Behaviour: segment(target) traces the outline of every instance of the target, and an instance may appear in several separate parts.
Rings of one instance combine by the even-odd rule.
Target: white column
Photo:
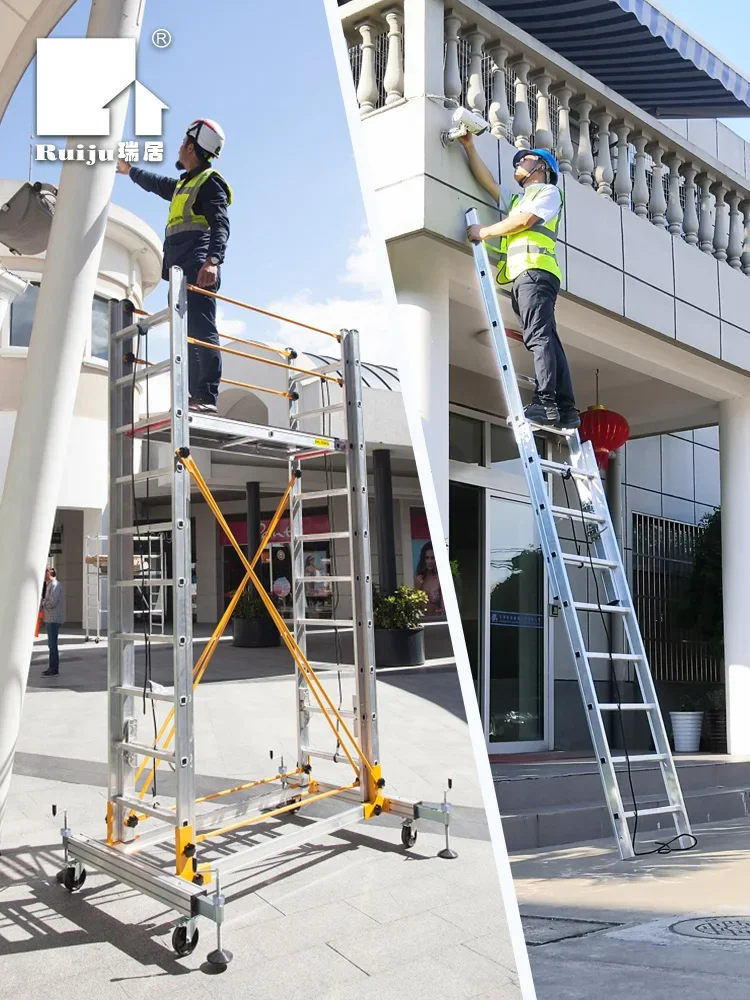
[[[427,449],[443,527],[448,530],[449,469],[448,465],[449,387],[449,302],[448,277],[441,258],[419,253],[408,243],[393,243],[388,250],[403,325],[402,390],[412,394],[423,423]]]
[[[671,235],[678,236],[682,235],[683,217],[683,211],[680,199],[680,169],[682,162],[680,156],[675,153],[670,153],[664,158],[669,170],[668,203],[666,217],[669,231]]]
[[[697,178],[700,195],[700,214],[698,235],[700,250],[711,255],[714,251],[713,238],[714,233],[713,206],[713,201],[711,193],[712,180],[708,174],[702,173]]]
[[[617,163],[614,187],[617,203],[620,207],[630,208],[632,188],[632,180],[630,172],[629,151],[628,141],[630,133],[630,126],[625,120],[618,120],[613,124],[613,128],[618,137],[617,154]]]
[[[740,211],[740,203],[743,197],[735,191],[728,196],[729,212],[729,235],[727,252],[728,262],[732,268],[739,270],[742,265],[741,259],[743,251],[743,217]]]
[[[666,221],[667,202],[663,186],[663,179],[664,165],[662,160],[665,150],[658,142],[653,142],[646,147],[646,151],[652,158],[652,180],[649,204],[649,210],[652,224],[661,228],[665,227]]]
[[[489,109],[489,118],[492,134],[499,138],[508,138],[509,130],[510,113],[507,99],[506,80],[506,65],[509,51],[502,43],[492,45],[490,52],[492,63],[492,97]]]
[[[537,86],[537,114],[536,129],[534,135],[534,147],[552,151],[554,143],[550,115],[550,87],[553,80],[546,70],[542,69],[531,74],[529,80]]]
[[[0,263],[0,334],[1,334],[11,305],[15,298],[26,290],[28,282],[9,271],[4,269]]]
[[[558,140],[556,153],[561,173],[572,173],[572,163],[575,153],[570,130],[570,102],[573,92],[564,82],[551,88],[551,92],[558,100],[559,105],[558,118]]]
[[[649,193],[647,181],[646,160],[646,148],[648,144],[648,138],[641,132],[632,135],[632,141],[636,149],[634,171],[634,180],[632,196],[634,212],[638,218],[648,219],[648,211]]]
[[[485,36],[480,30],[472,29],[466,36],[470,46],[470,53],[466,100],[470,110],[484,117],[487,101],[483,78],[483,64]]]
[[[459,64],[458,54],[459,32],[463,21],[451,10],[446,10],[445,23],[445,55],[444,78],[444,96],[460,104],[462,88],[462,82]]]
[[[0,637],[0,827],[4,816],[31,655],[35,623],[65,457],[65,444],[70,433],[84,347],[91,328],[91,309],[115,174],[113,162],[88,166],[72,160],[62,166],[56,210],[52,225],[27,361],[24,389],[17,415],[0,512]],[[88,25],[88,37],[139,37],[144,0],[93,0]],[[122,135],[128,100],[127,92],[111,103],[111,136],[100,144],[116,146]],[[69,147],[88,140],[70,138]]]
[[[402,100],[404,95],[403,40],[402,32],[403,20],[402,13],[396,9],[390,9],[384,12],[384,16],[389,26],[387,59],[384,77],[384,88],[386,92],[386,105]]]
[[[83,519],[82,532],[82,551],[81,555],[83,567],[82,600],[82,627],[96,631],[96,609],[95,605],[96,587],[92,585],[89,595],[89,573],[93,584],[95,567],[89,567],[86,562],[89,546],[86,539],[102,534],[102,511],[95,508],[84,508],[82,512]],[[92,555],[95,548],[93,541],[90,546]]]
[[[577,156],[578,182],[585,186],[593,186],[593,179],[594,161],[593,157],[590,128],[590,115],[593,103],[584,96],[574,104],[579,116],[579,142]]]
[[[515,139],[514,144],[519,149],[528,149],[531,145],[532,125],[528,101],[528,76],[530,68],[529,63],[523,55],[514,58],[509,64],[516,74],[514,114],[513,119],[513,132]]]
[[[375,44],[372,37],[373,25],[370,20],[360,23],[355,26],[362,39],[360,46],[361,58],[360,76],[356,90],[361,116],[367,115],[376,109],[379,96],[376,74]]]
[[[748,587],[747,568],[750,563],[750,533],[747,528],[750,517],[750,397],[742,397],[720,402],[720,448],[722,563],[725,673],[728,737],[728,753],[747,756],[750,752],[750,619],[748,612]]]
[[[596,189],[601,196],[611,199],[614,174],[612,166],[610,147],[610,128],[612,120],[612,114],[603,107],[595,111],[593,117],[598,127],[598,144],[594,177]]]
[[[750,275],[750,200],[743,200],[740,205],[740,209],[743,215],[743,250],[741,260],[743,274]]]
[[[711,191],[715,199],[715,215],[713,249],[715,257],[724,263],[727,259],[727,252],[729,240],[729,218],[728,214],[729,208],[725,200],[727,189],[722,182],[718,181],[711,186]]]
[[[443,53],[445,31],[445,10],[443,0],[410,0],[404,6],[403,38],[404,52],[404,96],[408,99],[420,99],[426,93],[439,95],[444,93],[444,76]]]
[[[698,233],[699,223],[697,209],[695,180],[698,169],[692,164],[687,164],[681,169],[685,180],[685,205],[683,223],[683,228],[685,236],[685,242],[690,246],[698,246]]]

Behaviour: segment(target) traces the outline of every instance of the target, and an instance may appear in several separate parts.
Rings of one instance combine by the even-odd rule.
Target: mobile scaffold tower
[[[108,658],[109,780],[105,841],[70,831],[66,814],[62,835],[66,862],[57,879],[71,892],[82,886],[88,864],[172,908],[180,915],[171,940],[177,955],[191,954],[198,941],[197,919],[204,916],[216,923],[217,946],[207,960],[222,967],[232,958],[220,941],[225,902],[221,878],[345,828],[388,812],[401,818],[401,844],[408,849],[415,843],[419,821],[438,822],[445,830],[443,857],[456,857],[449,844],[450,807],[446,795],[437,803],[402,801],[387,797],[380,763],[366,460],[358,334],[352,329],[335,334],[302,323],[308,330],[331,337],[341,346],[341,361],[314,370],[295,365],[296,352],[234,337],[224,339],[283,356],[277,361],[225,346],[209,348],[188,336],[187,291],[213,295],[187,284],[181,270],[170,270],[168,308],[153,315],[137,314],[128,302],[112,302],[110,314],[110,486]],[[255,587],[295,664],[297,757],[292,767],[281,762],[277,772],[195,797],[194,695],[246,586]],[[229,384],[285,397],[289,402],[289,427],[256,425],[188,409],[188,348],[220,350],[286,369],[288,380],[286,391],[224,379]],[[289,464],[289,482],[257,551],[250,559],[241,548],[194,459],[192,448],[275,459]],[[190,484],[209,507],[244,567],[244,578],[198,658],[192,656]],[[136,484],[159,479],[171,483],[171,520],[162,524],[143,524],[143,532],[171,531],[171,575],[148,584],[172,589],[172,633],[137,631],[133,596],[142,583],[133,556],[141,536],[136,504]],[[294,622],[290,630],[254,570],[288,504],[291,509]],[[307,618],[306,587],[311,581],[351,587],[351,619]],[[308,630],[314,626],[347,629],[353,637],[353,663],[314,662],[307,655]],[[323,539],[348,541],[348,576],[305,576],[305,546]],[[173,687],[166,688],[136,679],[135,648],[144,643],[172,647]],[[307,502],[329,501],[332,496],[346,496],[348,530],[304,535],[303,508]],[[337,455],[346,464],[346,487],[305,491],[303,469],[306,460]],[[167,372],[170,384],[170,411],[143,417],[136,413],[136,385]],[[135,471],[134,448],[137,439],[169,444],[169,465]],[[138,741],[136,705],[142,701],[168,710],[153,742]],[[144,346],[149,329],[167,322],[171,347],[167,360],[149,364]],[[335,410],[344,411],[345,438],[300,429],[313,416],[325,420]],[[173,773],[169,796],[155,797],[152,776],[164,761]],[[347,671],[353,682],[352,710],[342,709],[341,675]],[[321,406],[303,411],[306,386],[321,386]],[[335,764],[349,772],[342,781],[322,780],[317,767],[335,770]],[[328,735],[331,747],[322,746],[314,722]],[[247,304],[224,299],[262,314],[274,315]],[[325,686],[334,677],[339,695]]]

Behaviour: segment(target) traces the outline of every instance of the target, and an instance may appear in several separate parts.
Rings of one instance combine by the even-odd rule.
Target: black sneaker
[[[524,408],[524,415],[526,420],[532,423],[542,426],[553,426],[557,425],[560,419],[560,414],[555,404],[545,404],[541,402],[533,401]]]
[[[189,404],[189,411],[194,412],[208,414],[217,414],[217,406],[211,403],[194,400],[191,400]]]
[[[559,418],[557,425],[560,429],[567,430],[573,430],[580,427],[581,421],[579,411],[574,407],[567,407],[559,410]]]
[[[59,672],[60,671],[47,669],[43,673],[42,671],[42,676],[57,676]]]

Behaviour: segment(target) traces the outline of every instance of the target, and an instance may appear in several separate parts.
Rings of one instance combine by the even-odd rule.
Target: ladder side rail
[[[353,637],[359,741],[363,753],[374,768],[380,765],[374,632],[374,619],[368,497],[367,464],[363,411],[363,394],[358,330],[342,330],[344,396],[347,436],[347,474],[350,541],[350,557],[354,630]],[[360,770],[362,801],[373,800],[377,793],[372,777],[362,760]]]
[[[190,477],[175,456],[179,448],[189,448],[188,337],[187,290],[183,271],[173,266],[169,276],[169,300],[171,380],[171,439],[174,471],[172,477],[172,560],[174,641],[173,646],[173,666],[176,792],[176,814],[178,826],[195,828],[195,801],[194,706],[192,683],[193,654],[192,649],[190,491]]]
[[[657,705],[657,710],[646,712],[655,752],[662,758],[659,762],[669,804],[681,807],[681,811],[672,814],[677,834],[690,834],[691,829],[677,771],[668,738],[634,605],[632,595],[614,530],[601,478],[597,475],[595,479],[576,482],[577,491],[588,490],[595,513],[604,519],[604,529],[595,542],[596,554],[616,563],[618,568],[603,574],[605,592],[608,600],[615,600],[629,611],[624,618],[625,633],[631,654],[641,657],[634,664],[641,698],[644,703]],[[597,469],[593,447],[589,441],[580,445],[581,458],[576,457],[576,462],[589,469]]]
[[[487,251],[482,243],[473,243],[472,249],[486,312],[494,344],[499,376],[502,384],[517,445],[522,462],[538,527],[543,552],[550,580],[562,605],[562,611],[585,704],[587,722],[600,769],[608,808],[622,856],[632,856],[632,848],[627,821],[602,718],[598,707],[598,697],[586,655],[584,639],[569,580],[561,554],[561,547],[549,496],[532,430],[523,413],[523,406],[491,273]],[[474,208],[466,213],[466,225],[478,224],[478,215]]]
[[[134,621],[134,590],[114,585],[125,576],[125,567],[132,568],[133,552],[133,535],[115,534],[117,528],[130,526],[133,522],[133,499],[131,490],[115,488],[114,482],[117,477],[130,475],[133,467],[133,444],[122,437],[112,433],[113,429],[133,420],[133,393],[125,386],[118,388],[116,380],[133,372],[133,365],[124,358],[133,352],[134,342],[133,334],[117,341],[115,334],[123,328],[132,325],[132,307],[129,302],[112,300],[109,307],[109,362],[108,367],[109,389],[109,509],[110,537],[107,580],[109,610],[107,628],[108,636],[115,632],[132,632]],[[114,687],[135,685],[135,653],[134,644],[109,643],[107,653],[108,696],[108,798],[111,804],[117,799],[134,793],[136,762],[133,757],[122,753],[117,744],[135,735],[135,705],[133,697],[122,697],[114,692]],[[134,839],[134,831],[125,825],[125,808],[118,802],[113,806],[111,836],[115,841],[124,842]]]
[[[303,581],[305,574],[303,503],[301,496],[303,491],[302,463],[292,457],[289,462],[290,477],[295,476],[290,497],[290,537],[292,557],[292,601],[293,629],[295,640],[303,655],[307,658],[307,605],[305,585]],[[308,768],[312,759],[305,749],[311,745],[310,725],[311,715],[309,708],[311,700],[308,682],[295,660],[296,696],[295,715],[297,722],[297,762],[299,767]],[[290,371],[288,385],[291,398],[289,404],[290,430],[295,431],[301,430],[298,416],[300,404],[302,393],[299,373]],[[302,775],[303,783],[308,784],[307,775]]]

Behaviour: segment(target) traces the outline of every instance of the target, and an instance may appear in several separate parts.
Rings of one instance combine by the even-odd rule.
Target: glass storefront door
[[[521,750],[545,749],[546,744],[546,621],[544,597],[544,565],[532,508],[529,504],[494,493],[487,493],[485,628],[485,692],[487,738],[491,749]]]

